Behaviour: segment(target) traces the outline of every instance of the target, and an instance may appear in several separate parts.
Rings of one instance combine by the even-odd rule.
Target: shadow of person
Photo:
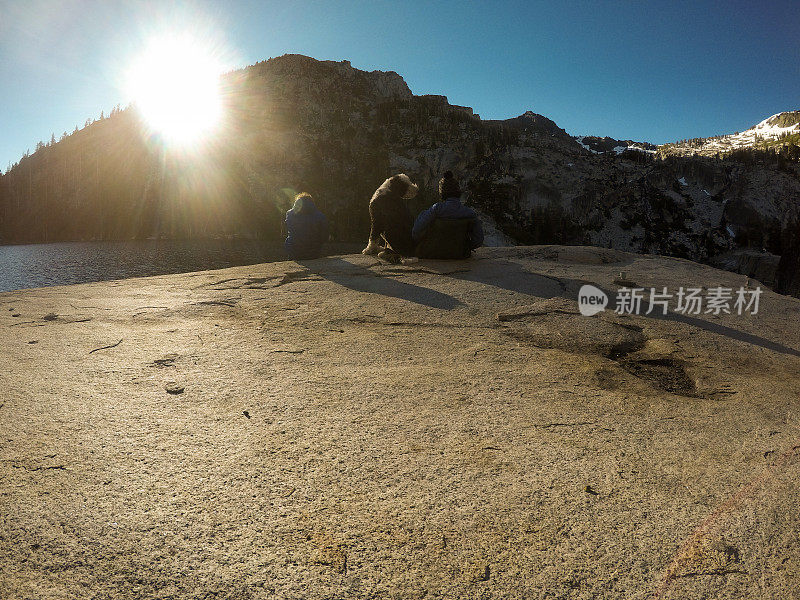
[[[329,257],[320,259],[296,261],[310,272],[354,291],[397,298],[432,308],[449,311],[464,305],[461,301],[447,294],[428,288],[404,282],[349,262],[337,257]]]
[[[561,296],[565,293],[565,285],[560,278],[529,272],[521,265],[511,262],[502,262],[503,269],[498,269],[496,263],[484,263],[480,261],[468,261],[452,261],[451,265],[460,263],[464,265],[464,269],[445,274],[459,280],[485,284],[518,293],[545,299]]]

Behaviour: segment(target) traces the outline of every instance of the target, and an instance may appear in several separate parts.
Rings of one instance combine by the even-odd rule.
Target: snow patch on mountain
[[[594,154],[600,154],[601,152],[595,150],[590,147],[586,144],[584,142],[585,136],[577,136],[574,138],[579,145],[590,152]]]
[[[762,142],[774,141],[786,136],[800,133],[800,111],[778,113],[767,118],[750,128],[744,131],[731,134],[702,139],[690,140],[673,144],[667,144],[661,147],[671,153],[682,155],[698,154],[707,155],[729,152],[739,149],[753,147]],[[784,125],[780,123],[789,123]]]
[[[800,132],[800,121],[788,126],[782,127],[776,124],[776,122],[784,113],[778,113],[770,117],[759,123],[751,129],[763,137],[767,137],[778,138],[784,135]]]
[[[601,138],[596,136],[572,136],[576,143],[593,154],[606,154],[606,153],[618,155],[630,150],[653,154],[657,153],[657,147],[651,144],[644,142],[634,142],[630,140],[618,140],[608,137]]]
[[[657,150],[644,147],[637,145],[630,145],[626,147],[629,150],[637,151],[645,153],[653,154],[657,154]]]

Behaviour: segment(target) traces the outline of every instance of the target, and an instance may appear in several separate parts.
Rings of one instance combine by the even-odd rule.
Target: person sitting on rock
[[[285,218],[285,230],[287,234],[284,247],[290,259],[295,260],[310,259],[322,256],[322,244],[327,241],[329,228],[327,219],[323,213],[318,210],[310,194],[304,192],[296,195],[293,207],[287,211]]]
[[[461,259],[468,258],[472,251],[483,244],[484,235],[481,223],[475,211],[460,202],[461,191],[452,171],[446,171],[439,183],[439,193],[441,200],[420,214],[415,221],[412,231],[412,236],[416,244],[415,255],[420,258],[447,259]]]
[[[411,235],[413,217],[405,201],[415,198],[419,187],[404,173],[387,178],[374,193],[369,203],[370,229],[368,244],[362,251],[363,254],[376,254],[380,258],[392,263],[400,263],[403,257],[412,257],[414,252],[414,242]]]

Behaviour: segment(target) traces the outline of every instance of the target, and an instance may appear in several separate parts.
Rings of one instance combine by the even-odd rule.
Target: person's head
[[[448,170],[444,173],[442,178],[439,182],[439,192],[441,200],[445,200],[449,198],[460,198],[461,194],[460,188],[452,172]]]
[[[406,174],[402,173],[391,177],[384,182],[384,185],[388,185],[389,190],[394,194],[396,194],[407,200],[415,197],[418,192],[418,186],[412,182]]]
[[[296,213],[300,213],[306,211],[311,210],[315,207],[312,196],[309,193],[303,192],[296,195],[295,197],[293,206],[291,210]]]

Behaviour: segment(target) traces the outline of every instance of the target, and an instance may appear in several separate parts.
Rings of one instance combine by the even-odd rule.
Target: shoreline
[[[121,241],[99,242],[62,242],[47,244],[0,246],[0,260],[5,259],[9,267],[0,276],[0,292],[106,281],[114,281],[127,278],[187,273],[203,270],[262,264],[286,260],[282,242],[265,242],[246,240],[219,240],[210,245],[208,240],[192,241],[166,240],[144,240],[129,242]],[[345,242],[330,242],[327,249],[331,255],[361,251],[361,244]]]

